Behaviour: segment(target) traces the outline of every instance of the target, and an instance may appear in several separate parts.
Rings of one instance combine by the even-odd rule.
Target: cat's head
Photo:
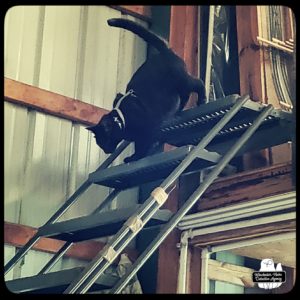
[[[94,136],[96,140],[97,145],[107,154],[114,152],[114,151],[119,143],[122,139],[122,134],[121,136],[120,128],[116,122],[114,122],[114,119],[112,113],[110,113],[103,116],[97,125],[85,128],[94,133]]]

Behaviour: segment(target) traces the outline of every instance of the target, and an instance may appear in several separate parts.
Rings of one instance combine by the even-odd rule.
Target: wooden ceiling
[[[296,239],[285,239],[285,240],[270,242],[262,244],[243,247],[235,249],[229,251],[238,255],[245,256],[262,260],[266,258],[272,258],[275,264],[280,263],[285,266],[296,268]]]

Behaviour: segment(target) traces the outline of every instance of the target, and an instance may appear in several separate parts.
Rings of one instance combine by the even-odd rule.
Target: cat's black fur
[[[122,101],[119,108],[123,114],[125,121],[125,127],[118,112],[114,109],[106,115],[104,115],[97,125],[87,128],[95,134],[96,141],[99,147],[103,149],[105,153],[112,153],[116,148],[120,141],[124,139],[135,142],[135,154],[123,161],[127,162],[138,159],[146,155],[148,151],[155,142],[154,132],[158,129],[162,121],[172,116],[178,111],[183,109],[189,98],[191,92],[196,92],[198,95],[198,104],[205,103],[205,91],[203,82],[195,78],[188,74],[184,61],[171,50],[167,45],[165,41],[147,29],[132,21],[120,18],[108,19],[108,25],[126,29],[136,34],[158,50],[158,54],[152,56],[135,72],[127,86],[126,91],[133,90],[135,94],[126,96]],[[118,101],[123,94],[117,94],[113,106],[115,108]]]

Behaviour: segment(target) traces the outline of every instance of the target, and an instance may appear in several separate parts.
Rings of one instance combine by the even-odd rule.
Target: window
[[[202,80],[206,83],[207,91],[210,101],[233,94],[239,93],[239,75],[237,37],[236,25],[235,6],[225,6],[217,5],[215,6],[200,6],[200,18],[201,22],[200,27],[200,72]]]

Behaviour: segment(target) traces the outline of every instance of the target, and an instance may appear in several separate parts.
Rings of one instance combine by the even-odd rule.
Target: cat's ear
[[[88,126],[90,127],[86,127],[86,129],[94,133],[95,133],[96,130],[96,126]]]

